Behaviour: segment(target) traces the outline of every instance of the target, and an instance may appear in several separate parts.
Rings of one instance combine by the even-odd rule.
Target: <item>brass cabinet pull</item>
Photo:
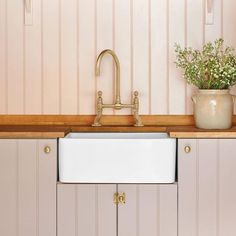
[[[113,199],[115,204],[125,204],[126,200],[126,196],[125,193],[121,193],[115,192],[117,193],[114,193]]]
[[[187,154],[191,152],[191,147],[189,146],[185,146],[184,149],[185,153],[187,153]]]
[[[44,148],[44,152],[47,154],[48,154],[52,151],[51,150],[50,146],[45,146]]]

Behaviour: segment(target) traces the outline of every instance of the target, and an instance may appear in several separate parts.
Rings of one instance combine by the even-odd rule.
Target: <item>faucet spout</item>
[[[100,75],[100,71],[101,63],[102,59],[105,54],[110,54],[112,57],[115,63],[116,70],[115,71],[115,104],[121,104],[120,89],[120,64],[119,60],[117,56],[112,50],[108,49],[102,51],[99,55],[96,61],[96,66],[95,70],[96,76],[98,76]]]

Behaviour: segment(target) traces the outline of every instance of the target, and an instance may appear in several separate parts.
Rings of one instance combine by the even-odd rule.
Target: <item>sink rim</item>
[[[98,140],[111,139],[132,139],[130,140],[137,139],[174,139],[176,138],[171,138],[168,133],[164,132],[70,132],[63,138],[60,139],[64,139],[89,139],[94,139]]]

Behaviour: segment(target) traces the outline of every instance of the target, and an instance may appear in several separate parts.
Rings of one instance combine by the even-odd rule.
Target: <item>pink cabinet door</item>
[[[58,236],[116,236],[116,206],[113,201],[113,196],[116,191],[116,184],[106,184],[102,185],[98,184],[58,184],[57,188],[58,200],[58,213],[57,218],[58,232]]]
[[[102,185],[88,184],[58,184],[58,236],[138,236],[177,236],[177,186],[173,184],[169,185],[124,185],[106,184]],[[121,193],[125,192],[126,204],[114,204],[114,195],[117,191]]]
[[[134,185],[126,184],[122,184],[117,186],[120,193],[125,193],[126,199],[125,204],[119,204],[118,209],[118,236],[177,236],[177,185],[175,184],[160,185],[150,184]]]
[[[178,143],[178,174],[179,192],[178,196],[179,202],[179,236],[236,236],[236,139],[181,139]],[[191,148],[190,152],[186,151],[186,146]]]
[[[57,167],[56,163],[57,157],[57,144],[56,140],[26,140],[2,139],[0,142],[0,235],[5,236],[56,236],[56,193]],[[46,146],[50,147],[49,153],[45,153],[44,149]]]

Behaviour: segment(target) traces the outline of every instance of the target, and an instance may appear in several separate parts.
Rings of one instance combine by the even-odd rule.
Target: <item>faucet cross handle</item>
[[[137,98],[138,98],[138,94],[139,96],[138,91],[134,91],[134,97]]]
[[[97,96],[98,94],[97,100],[97,104],[96,108],[97,110],[97,114],[95,118],[94,123],[91,125],[97,127],[101,126],[100,120],[102,115],[103,107],[102,91],[98,91]]]
[[[143,126],[141,119],[139,115],[139,104],[138,91],[134,91],[133,106],[133,114],[135,122],[134,126],[140,127]]]
[[[102,93],[103,95],[102,91],[98,91],[98,98],[102,98]]]

